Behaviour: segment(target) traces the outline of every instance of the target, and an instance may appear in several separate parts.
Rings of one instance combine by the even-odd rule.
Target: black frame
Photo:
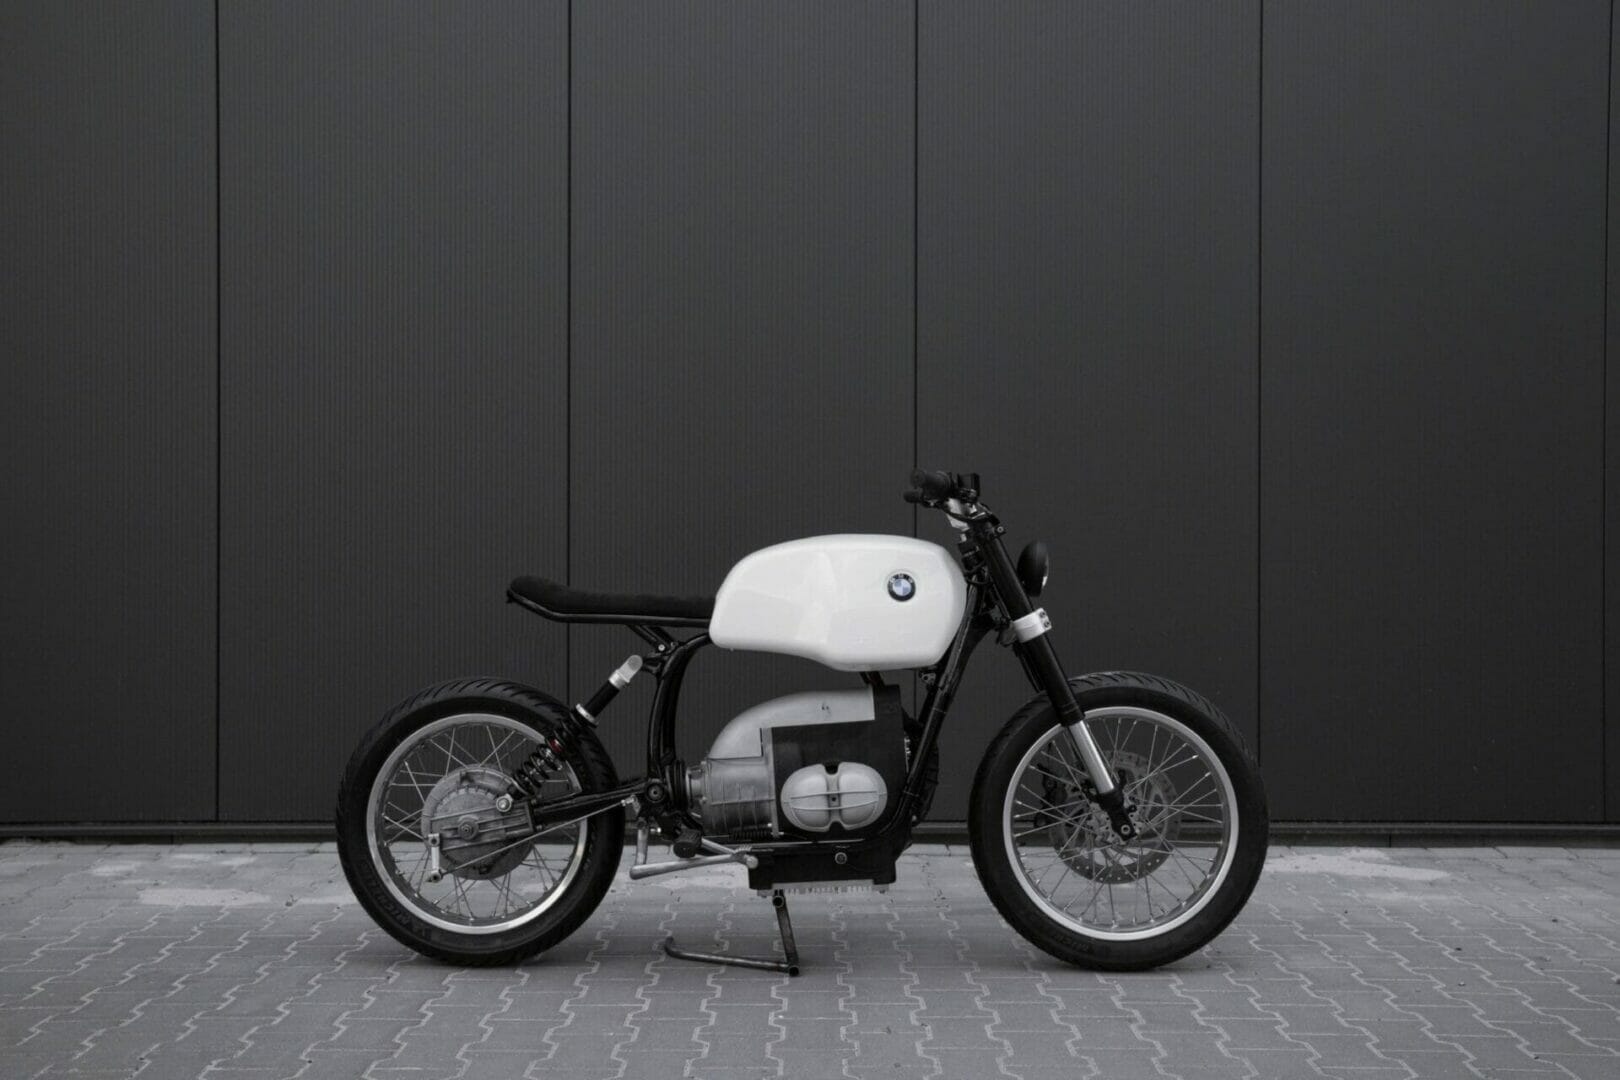
[[[915,821],[913,814],[928,796],[926,766],[972,653],[989,631],[1001,632],[1034,609],[1003,542],[1004,530],[997,518],[977,502],[977,477],[951,476],[949,480],[930,478],[945,488],[907,493],[908,500],[945,511],[959,531],[958,550],[968,591],[966,610],[949,647],[939,662],[920,671],[927,692],[920,715],[921,732],[912,753],[904,787],[876,825],[858,837],[821,840],[773,840],[749,843],[750,852],[767,853],[823,848],[858,852],[905,842]],[[633,799],[640,800],[642,817],[651,817],[670,838],[700,827],[685,805],[673,743],[680,691],[690,659],[711,642],[707,631],[676,640],[661,627],[690,623],[659,620],[656,624],[626,616],[591,615],[588,621],[623,623],[654,648],[642,661],[658,682],[648,719],[646,775],[604,792],[582,794],[531,808],[536,827],[578,819]],[[1053,700],[1061,723],[1077,721],[1082,715],[1047,632],[1026,640],[1001,640],[1013,647],[1033,687]],[[509,592],[509,599],[550,618],[586,621],[544,609]]]

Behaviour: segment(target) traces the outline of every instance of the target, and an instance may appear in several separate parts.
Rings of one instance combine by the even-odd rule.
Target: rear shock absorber
[[[533,800],[540,799],[543,784],[554,774],[563,768],[562,756],[567,748],[556,735],[545,735],[540,746],[515,768],[512,778],[512,796]]]

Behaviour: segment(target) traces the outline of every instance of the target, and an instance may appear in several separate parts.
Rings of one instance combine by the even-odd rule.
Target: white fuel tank
[[[718,592],[709,631],[712,642],[725,648],[787,654],[811,659],[836,670],[855,671],[904,669],[931,665],[944,654],[962,618],[967,598],[962,570],[945,549],[933,543],[902,536],[847,534],[799,539],[756,551],[735,565]]]

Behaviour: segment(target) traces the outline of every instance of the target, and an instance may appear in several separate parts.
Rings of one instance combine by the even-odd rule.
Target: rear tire
[[[1259,878],[1267,851],[1268,813],[1258,769],[1233,724],[1204,697],[1167,679],[1135,673],[1103,672],[1069,680],[1096,737],[1099,718],[1125,716],[1184,738],[1192,756],[1175,768],[1205,768],[1215,799],[1229,803],[1234,838],[1214,848],[1205,876],[1198,880],[1196,859],[1175,864],[1174,843],[1143,841],[1138,848],[1092,841],[1099,834],[1082,832],[1089,803],[1065,789],[1056,808],[1031,809],[1021,833],[1035,837],[1020,847],[1015,815],[1030,804],[1018,795],[1038,752],[1068,738],[1045,694],[1028,702],[1004,727],[981,762],[970,797],[969,823],[973,862],[987,894],[1003,916],[1027,940],[1062,961],[1103,970],[1144,970],[1172,962],[1207,944],[1226,927],[1246,903]],[[1106,887],[1110,912],[1115,910],[1113,881],[1132,887],[1134,910],[1140,912],[1139,879],[1176,882],[1173,871],[1187,868],[1188,895],[1179,909],[1161,895],[1162,925],[1156,924],[1150,883],[1145,918],[1124,930],[1105,921],[1098,896]],[[1058,891],[1071,873],[1079,895],[1091,892],[1098,914],[1088,920],[1089,906],[1077,916],[1060,901]],[[1023,853],[1045,854],[1043,844],[1057,853],[1039,884]],[[1130,755],[1128,746],[1114,747],[1098,735],[1099,744],[1117,771]],[[1146,807],[1153,797],[1145,781],[1129,793]],[[1197,816],[1199,811],[1164,810],[1160,819],[1168,821],[1177,813]],[[1045,896],[1045,882],[1056,873],[1059,883]],[[1174,808],[1179,800],[1173,792],[1161,805]],[[1058,779],[1060,787],[1071,782],[1073,769]],[[1216,827],[1199,823],[1207,836]],[[1205,810],[1209,803],[1188,803]]]
[[[540,738],[558,736],[565,749],[562,759],[581,792],[604,791],[618,784],[612,763],[594,732],[570,720],[565,707],[535,689],[492,679],[457,680],[435,686],[396,706],[363,738],[347,765],[338,794],[336,818],[339,857],[352,890],[369,915],[396,940],[430,958],[460,965],[481,966],[513,964],[548,949],[568,936],[592,913],[614,880],[623,846],[624,812],[616,806],[575,827],[577,837],[566,875],[560,875],[555,896],[523,924],[494,931],[462,932],[429,922],[422,911],[401,902],[399,878],[385,879],[392,872],[378,861],[368,827],[374,808],[373,794],[383,768],[407,741],[430,725],[458,717],[492,716],[513,730],[531,731]]]

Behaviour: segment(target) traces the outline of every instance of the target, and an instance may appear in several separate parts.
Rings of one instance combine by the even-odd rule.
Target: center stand
[[[672,958],[784,972],[790,976],[800,975],[799,959],[784,891],[775,888],[770,896],[776,913],[784,959],[750,957],[730,954],[704,953],[680,949],[671,938],[662,944],[663,951]],[[708,855],[682,858],[660,863],[648,863],[649,824],[642,820],[638,823],[635,862],[629,871],[629,877],[634,880],[715,864],[738,863],[752,869],[758,866],[757,857],[745,850],[738,850],[705,838],[696,838],[694,847],[709,851]]]
[[[672,958],[783,972],[791,977],[800,975],[799,958],[793,933],[785,895],[781,889],[772,891],[771,900],[777,918],[784,956],[783,960],[726,954],[697,952],[678,948],[672,939],[665,940],[662,947],[664,952]]]

